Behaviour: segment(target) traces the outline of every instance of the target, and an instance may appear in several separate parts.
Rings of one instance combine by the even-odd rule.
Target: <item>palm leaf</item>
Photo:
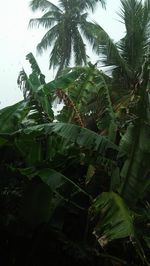
[[[95,51],[97,48],[97,53],[101,54],[101,53],[105,55],[106,57],[106,59],[104,59],[104,62],[106,62],[106,65],[113,65],[120,66],[123,70],[130,78],[131,74],[131,71],[127,63],[120,52],[120,50],[117,44],[115,43],[101,26],[95,22],[96,27],[95,28],[95,34],[97,37],[97,42],[95,42],[94,47]]]
[[[40,26],[45,28],[45,29],[49,28],[48,29],[55,24],[56,21],[57,20],[52,17],[47,17],[49,18],[43,17],[45,18],[41,17],[43,18],[35,18],[30,20],[29,23],[29,27],[34,28],[32,27],[36,27],[39,28]]]
[[[73,47],[75,59],[75,64],[78,65],[82,65],[83,63],[86,64],[86,54],[85,45],[78,29],[74,29],[72,36],[73,34]]]
[[[54,4],[49,1],[45,0],[31,0],[30,2],[30,6],[33,12],[38,10],[43,11],[52,10],[58,12],[62,11]]]
[[[88,9],[92,9],[90,10],[94,11],[97,3],[100,2],[103,8],[107,7],[106,6],[106,1],[104,0],[77,0],[77,4],[78,4],[81,10]]]
[[[54,42],[57,37],[58,39],[59,33],[59,24],[54,25],[47,33],[46,31],[46,33],[43,37],[39,44],[37,46],[37,50],[39,54],[42,54],[44,50],[45,50],[50,46],[51,46],[53,42]]]
[[[144,52],[145,54],[145,49],[147,44],[146,31],[149,20],[148,12],[144,12],[146,11],[141,1],[131,0],[127,0],[129,1],[121,1],[122,4],[122,8],[120,14],[119,14],[125,24],[126,30],[126,35],[122,41],[120,47],[122,51],[123,56],[130,66],[131,69],[138,70],[139,67],[143,60]]]
[[[119,15],[122,21],[125,25],[126,30],[125,35],[118,43],[114,43],[105,32],[101,29],[102,30],[101,34],[97,33],[103,38],[97,41],[100,42],[99,51],[103,53],[105,57],[104,61],[106,65],[114,65],[118,67],[113,70],[114,83],[115,88],[117,85],[119,92],[121,87],[122,88],[127,90],[131,90],[136,83],[138,74],[141,70],[141,66],[143,61],[143,57],[144,57],[148,50],[149,42],[149,31],[150,19],[148,5],[147,0],[143,5],[142,1],[133,0],[127,0],[125,1],[121,1],[122,6]]]

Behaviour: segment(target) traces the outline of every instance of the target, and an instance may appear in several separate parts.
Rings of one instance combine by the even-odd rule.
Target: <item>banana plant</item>
[[[5,212],[1,214],[1,223],[11,227],[23,221],[33,230],[37,229],[41,224],[46,223],[53,230],[57,230],[74,241],[78,232],[80,232],[80,241],[86,241],[91,249],[90,243],[94,240],[94,245],[100,244],[100,248],[105,249],[119,241],[121,247],[131,245],[137,259],[131,258],[135,266],[139,262],[148,265],[149,233],[148,229],[150,216],[148,194],[150,190],[149,173],[149,56],[144,63],[132,96],[129,102],[129,112],[134,116],[122,138],[119,146],[114,144],[114,140],[111,136],[108,122],[116,123],[115,109],[111,102],[109,87],[109,79],[94,66],[70,69],[56,80],[46,83],[34,56],[30,53],[27,57],[31,64],[32,74],[28,77],[24,71],[19,77],[19,83],[24,93],[24,101],[0,110],[0,153],[1,159],[0,168],[1,176],[6,176],[0,180],[0,197],[7,207]],[[101,100],[100,110],[104,110],[105,116],[96,117],[99,130],[95,132],[78,122],[85,122],[88,115],[95,115],[94,105],[98,104]],[[53,121],[52,106],[56,96],[65,102],[65,106],[61,113],[57,121]],[[119,252],[115,251],[117,258],[110,253],[105,254],[97,249],[98,256],[105,257],[112,263],[127,263],[128,259],[124,255],[120,261]],[[71,221],[71,232],[66,225],[71,216],[75,218]],[[102,136],[101,129],[108,129],[106,136]],[[83,226],[73,226],[75,222],[82,221]],[[20,234],[18,225],[14,231]],[[66,108],[71,108],[69,114]],[[14,203],[13,208],[10,202]],[[96,99],[97,95],[101,99]]]
[[[89,65],[85,67],[76,67],[67,71],[76,71],[80,73],[76,79],[74,79],[72,83],[66,86],[65,90],[59,90],[58,97],[63,100],[64,106],[57,118],[60,121],[75,123],[77,123],[84,127],[86,127],[100,133],[106,131],[109,137],[109,139],[115,142],[116,132],[117,126],[115,113],[111,102],[109,90],[109,84],[110,78],[96,68],[96,65],[89,64]]]
[[[35,120],[40,123],[43,122],[52,122],[54,118],[54,116],[52,108],[52,93],[50,90],[47,94],[45,88],[46,85],[45,80],[45,76],[42,74],[40,69],[37,63],[35,58],[32,53],[31,53],[26,56],[26,58],[30,63],[32,71],[32,72],[28,77],[25,71],[23,69],[20,73],[18,77],[18,84],[21,90],[23,91],[24,99],[30,106],[29,118],[33,120]]]

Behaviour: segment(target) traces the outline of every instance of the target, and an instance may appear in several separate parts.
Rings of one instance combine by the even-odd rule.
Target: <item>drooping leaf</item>
[[[26,59],[29,60],[30,64],[31,64],[32,72],[28,77],[25,71],[23,69],[20,73],[18,79],[18,84],[22,91],[23,91],[24,97],[29,103],[30,105],[30,120],[31,118],[31,113],[32,115],[32,120],[34,120],[36,124],[37,123],[52,121],[53,121],[54,116],[52,108],[52,91],[46,88],[45,80],[45,76],[42,74],[37,62],[35,58],[32,53],[31,53],[27,55]]]
[[[31,66],[32,70],[32,72],[36,73],[38,76],[42,75],[41,71],[38,64],[37,63],[35,58],[32,53],[30,53],[26,55],[26,60],[28,60]]]
[[[75,143],[80,146],[90,150],[92,150],[99,153],[99,154],[106,155],[109,150],[113,150],[116,154],[118,150],[117,146],[104,137],[99,135],[92,131],[85,128],[80,128],[82,127],[73,124],[65,123],[49,123],[51,124],[47,124],[36,126],[30,127],[22,131],[22,133],[28,134],[32,136],[40,136],[43,132],[48,135],[56,133],[55,134],[65,139],[69,142]]]
[[[28,168],[26,169],[19,169],[19,170],[22,174],[26,175],[30,178],[28,179],[32,179],[35,177],[40,177],[40,178],[45,184],[49,186],[50,190],[54,193],[56,193],[60,196],[62,200],[72,204],[78,208],[84,209],[89,203],[90,197],[91,196],[87,193],[72,181],[72,180],[65,176],[61,173],[53,169],[48,168],[44,168],[40,170],[39,170],[35,168]]]
[[[132,214],[125,203],[123,199],[117,194],[113,192],[104,192],[94,200],[94,202],[91,207],[91,212],[94,217],[97,217],[98,221],[94,230],[94,233],[98,239],[99,243],[103,246],[104,246],[109,243],[108,242],[113,240],[115,239],[124,238],[128,236],[134,235],[133,219]]]
[[[23,101],[22,101],[18,103],[0,110],[0,133],[11,133],[18,130],[19,129],[21,124],[23,120],[27,115],[29,111],[29,107],[27,102]]]

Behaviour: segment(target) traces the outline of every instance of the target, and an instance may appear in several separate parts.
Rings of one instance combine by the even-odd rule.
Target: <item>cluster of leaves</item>
[[[127,0],[122,2],[122,14],[128,34],[116,45],[100,26],[96,25],[97,31],[96,46],[99,52],[104,52],[108,65],[116,65],[111,78],[98,70],[96,65],[89,64],[85,67],[76,67],[67,69],[53,81],[46,83],[45,78],[32,54],[28,54],[27,58],[31,65],[32,72],[28,77],[23,69],[18,78],[18,83],[23,92],[24,100],[14,105],[0,110],[0,203],[1,207],[0,220],[1,235],[0,246],[0,256],[5,265],[49,265],[50,259],[53,265],[97,265],[114,266],[131,265],[136,266],[149,265],[150,234],[149,230],[150,218],[150,203],[149,199],[150,185],[150,143],[149,139],[150,131],[150,99],[149,95],[150,69],[149,42],[149,0],[145,0],[144,5],[139,1]],[[35,9],[44,8],[45,13],[49,7],[53,8],[50,14],[60,12],[57,8],[48,1],[42,0],[32,0]],[[83,9],[92,8],[97,1],[77,1]],[[57,100],[64,105],[58,116],[54,114],[53,107]],[[68,1],[61,1],[64,5]]]
[[[60,255],[65,264],[67,258],[71,264],[79,262],[88,265],[97,265],[99,260],[106,265],[124,265],[132,261],[133,265],[148,264],[149,235],[148,231],[149,225],[149,206],[148,195],[150,187],[149,172],[149,162],[150,158],[149,147],[149,94],[148,90],[149,82],[149,58],[146,59],[137,87],[138,100],[134,109],[136,120],[130,123],[118,147],[115,143],[116,138],[110,138],[110,123],[114,124],[113,130],[116,134],[117,125],[115,109],[111,102],[108,86],[109,78],[91,65],[85,68],[77,68],[69,69],[67,73],[51,82],[46,84],[43,76],[32,54],[28,54],[27,58],[32,66],[32,74],[28,77],[24,71],[20,73],[18,82],[24,93],[24,100],[12,106],[2,109],[0,115],[0,146],[1,162],[0,169],[1,175],[0,188],[1,206],[4,210],[1,214],[1,225],[6,233],[5,245],[11,245],[10,234],[17,238],[20,237],[30,245],[33,249],[31,253],[27,251],[28,255],[23,265],[42,265],[43,251],[37,256],[42,241],[52,249],[51,256],[56,245],[61,246]],[[100,120],[106,122],[101,129],[99,125],[100,118],[94,113],[95,109],[90,102],[95,101],[95,107],[99,99],[94,95],[101,95],[100,106],[104,113]],[[57,96],[65,104],[58,117],[54,116],[52,106]],[[15,266],[19,261],[16,245],[8,258],[9,266],[15,261]],[[94,121],[97,127],[94,133],[86,123],[87,116],[95,117]],[[54,265],[58,265],[57,255],[53,252]],[[132,247],[133,256],[128,257],[127,252]],[[121,259],[118,244],[124,251]],[[83,121],[83,125],[81,126],[77,117]],[[103,136],[104,128],[106,132],[107,136]],[[50,235],[45,241],[45,234]],[[38,257],[39,263],[35,264]],[[1,252],[3,246],[1,242]]]

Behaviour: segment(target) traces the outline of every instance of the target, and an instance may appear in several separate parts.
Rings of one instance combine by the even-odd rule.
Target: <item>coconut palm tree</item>
[[[149,52],[150,42],[150,1],[148,0],[143,1],[135,0],[121,0],[121,9],[119,15],[122,21],[125,26],[125,35],[119,42],[115,43],[101,27],[101,34],[103,30],[103,43],[101,43],[101,35],[99,38],[99,43],[98,47],[99,49],[99,53],[104,53],[105,57],[105,63],[107,66],[114,65],[115,67],[113,71],[113,87],[123,89],[125,90],[125,92],[133,90],[137,82],[139,73],[141,72],[141,67],[144,60],[145,55]]]
[[[95,37],[94,33],[97,26],[93,23],[87,20],[89,14],[85,11],[89,8],[93,11],[98,0],[89,0],[85,1],[73,0],[63,0],[59,1],[58,7],[49,1],[45,0],[32,0],[30,4],[31,9],[34,11],[40,10],[45,14],[40,18],[31,19],[29,25],[32,27],[37,27],[41,26],[48,30],[40,42],[37,47],[37,52],[41,53],[49,47],[53,48],[52,49],[50,55],[50,62],[49,67],[58,67],[57,75],[59,75],[62,69],[68,66],[73,55],[74,57],[74,61],[76,65],[81,65],[86,64],[87,58],[86,51],[86,47],[82,35],[86,38],[94,48]],[[105,6],[105,0],[100,0],[103,7]]]

